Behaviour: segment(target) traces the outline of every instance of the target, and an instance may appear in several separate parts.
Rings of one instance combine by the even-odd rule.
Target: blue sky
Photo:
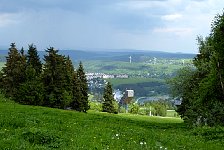
[[[197,35],[207,36],[210,32],[211,23],[215,15],[222,12],[224,5],[224,0],[0,0],[0,48],[7,47],[12,42],[16,42],[18,47],[24,46],[33,43],[37,46],[38,50],[43,50],[50,46],[60,49],[100,49],[104,50],[111,49],[126,49],[155,50],[173,52],[198,53],[196,39]]]

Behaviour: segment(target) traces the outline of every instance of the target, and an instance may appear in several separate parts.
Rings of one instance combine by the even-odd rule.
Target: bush
[[[154,104],[155,114],[157,116],[161,116],[165,117],[167,113],[167,110],[165,105],[161,104],[156,104],[155,106]]]
[[[121,113],[126,113],[126,111],[124,107],[120,106],[119,105],[118,112]]]
[[[139,105],[135,103],[134,103],[130,105],[130,113],[134,114],[138,114],[139,113],[139,109],[140,109]]]
[[[102,111],[102,103],[90,101],[89,104],[90,106],[90,110],[92,110],[100,112]]]

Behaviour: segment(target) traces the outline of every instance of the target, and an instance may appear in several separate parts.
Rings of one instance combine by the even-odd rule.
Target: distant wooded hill
[[[78,50],[60,50],[59,53],[63,55],[69,55],[72,61],[77,62],[77,61],[92,60],[98,60],[117,61],[127,61],[131,55],[133,63],[134,62],[138,62],[140,61],[145,57],[152,57],[168,59],[191,59],[195,57],[195,54],[175,53],[171,53],[159,51],[152,51],[132,50],[119,50],[97,51],[99,50],[95,51],[91,50],[92,51]],[[0,50],[0,56],[5,56],[8,54],[8,50]],[[40,58],[43,58],[45,51],[38,51]],[[0,61],[5,61],[4,57],[0,57]]]

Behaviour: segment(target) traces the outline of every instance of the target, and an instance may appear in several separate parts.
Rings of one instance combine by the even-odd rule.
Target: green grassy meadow
[[[162,62],[158,62],[157,64],[153,64],[147,63],[144,61],[138,62],[134,62],[130,64],[129,62],[119,61],[113,61],[107,60],[109,61],[101,60],[89,60],[83,61],[83,63],[87,72],[98,72],[110,74],[127,74],[131,76],[145,75],[149,74],[153,76],[156,74],[158,75],[154,77],[157,77],[164,74],[169,75],[171,75],[179,69],[184,67],[183,66],[183,65],[179,62],[183,60],[179,59],[174,61],[176,62],[172,64],[166,63],[166,60],[162,60]],[[186,60],[186,62],[189,62],[191,60]]]
[[[1,98],[0,103],[0,149],[14,150],[19,149],[23,150],[26,149],[32,150],[33,149],[62,149],[67,150],[71,149],[98,150],[108,149],[117,150],[155,150],[159,149],[170,150],[208,149],[218,150],[223,149],[224,137],[224,128],[199,128],[191,129],[186,127],[186,126],[180,118],[170,118],[154,117],[126,114],[109,114],[90,111],[87,113],[81,113],[73,111],[31,106],[20,105],[3,98]]]

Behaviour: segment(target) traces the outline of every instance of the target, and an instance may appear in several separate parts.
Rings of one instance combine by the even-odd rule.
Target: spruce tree
[[[71,84],[69,79],[68,81],[68,76],[71,77],[68,74],[68,68],[66,64],[67,60],[65,56],[58,54],[58,50],[56,50],[52,47],[45,51],[49,54],[44,56],[45,60],[45,62],[43,72],[43,81],[45,89],[45,93],[44,104],[46,106],[60,108],[65,108],[69,105],[72,98],[72,94],[71,87],[67,87]]]
[[[112,85],[111,85],[109,81],[106,85],[105,89],[104,90],[103,98],[102,109],[103,112],[113,113],[117,113],[116,109],[115,111],[114,103],[115,101],[113,95]]]
[[[15,43],[11,43],[9,50],[8,55],[6,58],[6,63],[2,70],[2,81],[3,87],[7,96],[14,98],[14,96],[16,93],[19,85],[24,82],[25,78],[25,68],[26,60],[18,51],[16,47]]]
[[[79,66],[79,68],[77,70],[74,74],[73,79],[73,100],[71,104],[72,108],[78,111],[83,112],[88,112],[86,111],[90,108],[88,100],[88,85],[86,77],[82,63],[80,61]]]
[[[80,112],[82,111],[81,104],[82,106],[82,94],[81,90],[80,81],[78,77],[76,70],[73,75],[73,99],[70,105],[72,108],[73,109],[77,111],[81,111]]]
[[[59,82],[57,78],[58,74],[58,59],[58,50],[55,50],[52,46],[45,51],[49,54],[47,55],[45,55],[44,58],[45,61],[43,73],[43,82],[45,90],[44,105],[50,107],[60,107],[57,105],[60,105],[57,99],[58,99],[57,95],[59,94],[58,90],[56,86],[57,86],[57,82]]]
[[[65,63],[66,77],[66,82],[67,86],[66,84],[66,90],[72,93],[73,79],[74,71],[74,67],[72,63],[72,61],[71,61],[69,56],[68,55],[65,59]]]
[[[36,47],[32,44],[28,46],[29,47],[27,56],[25,56],[23,48],[22,48],[20,52],[23,60],[27,58],[26,64],[25,67],[25,79],[24,83],[21,83],[18,88],[18,92],[15,95],[15,97],[18,101],[19,102],[23,104],[34,105],[42,105],[43,101],[43,97],[44,93],[43,88],[43,84],[40,79],[40,74],[42,69],[42,65],[38,55]]]
[[[39,57],[37,50],[35,45],[31,44],[30,46],[29,44],[29,48],[27,54],[27,65],[29,65],[33,67],[34,68],[37,75],[41,75],[40,74],[42,70],[42,64]]]

